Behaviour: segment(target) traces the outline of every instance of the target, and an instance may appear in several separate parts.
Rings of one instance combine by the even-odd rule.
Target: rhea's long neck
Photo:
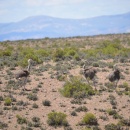
[[[31,60],[29,58],[28,62],[28,66],[27,71],[30,71],[31,64]]]
[[[29,63],[27,70],[28,71],[30,71],[30,67],[31,65]]]

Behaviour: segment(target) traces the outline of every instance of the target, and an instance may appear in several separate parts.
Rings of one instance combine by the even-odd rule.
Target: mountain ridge
[[[120,33],[129,33],[130,31],[130,12],[127,12],[129,13],[114,15],[108,15],[94,17],[90,18],[80,19],[73,19],[59,18],[43,15],[35,16],[31,16],[22,20],[18,22],[6,23],[0,23],[0,41],[11,40],[16,40],[33,39],[49,37],[52,38],[64,37],[81,36],[99,35],[101,34]]]

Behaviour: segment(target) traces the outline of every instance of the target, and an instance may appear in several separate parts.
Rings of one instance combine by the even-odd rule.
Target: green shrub
[[[112,123],[110,124],[105,125],[105,130],[121,130],[121,127],[118,125],[116,125]]]
[[[48,114],[48,118],[47,123],[52,126],[68,126],[68,121],[67,123],[66,117],[67,115],[63,113],[59,112],[52,112]]]
[[[1,129],[5,130],[3,129],[8,127],[8,124],[5,123],[0,121],[0,129],[3,130]]]
[[[130,126],[130,118],[128,119],[121,119],[118,124],[125,126]]]
[[[95,93],[91,86],[87,84],[83,83],[79,77],[73,77],[69,80],[65,82],[67,83],[65,83],[63,89],[60,90],[61,94],[66,97],[83,98],[90,95],[94,95]]]
[[[88,111],[87,107],[85,106],[81,106],[77,108],[74,110],[77,112],[85,111],[84,112]]]
[[[64,81],[66,78],[66,76],[64,75],[57,75],[57,80],[62,81]]]
[[[38,108],[38,105],[35,103],[33,103],[32,107],[34,108]]]
[[[118,113],[114,110],[109,109],[108,111],[107,109],[108,114],[111,115],[117,114]]]
[[[26,118],[19,116],[21,115],[16,115],[18,125],[19,124],[26,124],[27,122]]]
[[[96,118],[94,114],[90,113],[88,113],[83,117],[82,122],[83,124],[90,125],[97,125],[98,123]]]
[[[36,51],[36,54],[41,57],[45,57],[50,55],[49,54],[48,51],[47,51],[43,49],[40,49]]]
[[[70,50],[69,50],[67,54],[71,56],[74,56],[76,53],[76,51],[72,49]]]
[[[39,122],[40,120],[40,118],[38,117],[33,117],[32,120],[34,122]]]
[[[39,99],[38,98],[36,94],[31,93],[26,97],[30,100],[31,100],[35,101]]]
[[[80,60],[80,56],[77,54],[75,54],[74,57],[75,60],[79,61]]]
[[[56,49],[53,53],[53,59],[54,61],[58,61],[60,59],[64,59],[64,54],[65,56],[64,50],[60,48]]]
[[[71,114],[73,116],[77,116],[77,113],[74,111],[72,111]]]
[[[4,100],[3,96],[0,96],[0,101],[3,101]]]
[[[12,102],[11,98],[7,97],[6,99],[5,97],[5,101],[4,105],[6,106],[10,106]]]

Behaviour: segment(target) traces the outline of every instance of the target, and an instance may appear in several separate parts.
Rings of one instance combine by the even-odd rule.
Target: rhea
[[[120,70],[118,68],[114,68],[116,69],[108,75],[108,78],[110,82],[115,82],[115,86],[117,87],[118,82],[120,79]]]
[[[17,73],[16,72],[15,78],[18,80],[22,80],[23,83],[20,85],[23,86],[23,90],[25,90],[25,86],[27,82],[27,78],[30,74],[30,70],[33,60],[32,59],[28,59],[28,65],[27,70],[22,70]]]
[[[83,66],[83,73],[85,77],[87,80],[87,81],[89,85],[89,80],[92,80],[94,84],[95,87],[95,84],[94,79],[97,72],[98,71],[94,68],[93,67],[89,68],[85,68],[85,63]]]

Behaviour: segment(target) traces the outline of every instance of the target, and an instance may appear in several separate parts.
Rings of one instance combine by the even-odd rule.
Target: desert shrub
[[[107,109],[107,112],[108,114],[113,116],[114,119],[121,119],[122,117],[114,110],[109,109],[108,111]]]
[[[75,54],[74,57],[75,60],[79,61],[80,60],[80,56],[77,54]]]
[[[67,81],[66,82],[63,87],[64,88],[60,90],[61,94],[66,97],[82,98],[84,98],[86,96],[94,95],[95,93],[91,86],[87,84],[83,83],[79,77],[71,77],[73,78],[69,78],[71,79]]]
[[[78,112],[84,111],[85,112],[89,110],[85,107],[87,106],[81,106],[77,108],[76,107],[75,111]]]
[[[100,130],[102,129],[97,126],[95,126],[94,125],[93,130]]]
[[[57,79],[60,81],[64,81],[66,78],[66,76],[64,75],[57,75]]]
[[[32,107],[34,108],[38,108],[38,105],[35,103],[33,103]]]
[[[19,124],[26,124],[27,122],[26,118],[19,116],[21,115],[16,115],[18,125]]]
[[[39,90],[37,87],[32,89],[32,93],[37,93]]]
[[[77,113],[74,111],[72,111],[71,114],[73,116],[77,116]]]
[[[12,109],[13,111],[18,110],[17,106],[12,106]]]
[[[33,117],[32,119],[33,123],[32,126],[35,127],[40,127],[41,126],[40,119],[39,117]]]
[[[86,127],[81,130],[94,130],[90,127]]]
[[[93,67],[99,67],[99,63],[95,62],[94,64],[93,62]]]
[[[120,41],[116,42],[118,41],[112,41],[112,42],[108,40],[105,40],[103,41],[99,43],[98,43],[96,47],[88,50],[85,49],[84,52],[84,54],[85,52],[88,58],[91,57],[98,57],[96,58],[104,57],[113,58],[119,55],[121,55],[125,57],[127,57],[130,53],[130,49],[128,48],[123,47],[120,43]]]
[[[38,53],[38,50],[33,49],[35,48],[27,47],[22,47],[20,52],[19,53],[19,59],[22,59],[18,61],[18,64],[23,67],[27,66],[28,62],[27,64],[27,60],[31,58],[32,59],[36,62],[38,63],[42,63],[42,60],[39,58],[42,57],[43,53],[42,55],[43,52],[39,51]]]
[[[38,98],[36,94],[31,93],[26,97],[30,100],[31,100],[35,101],[39,99]]]
[[[82,122],[83,124],[90,125],[97,125],[98,124],[97,119],[94,114],[90,113],[85,113],[87,114],[83,117]]]
[[[21,100],[17,102],[16,105],[21,106],[27,106],[28,104],[28,102],[25,102]]]
[[[3,101],[4,100],[3,96],[0,96],[0,101]]]
[[[125,89],[125,91],[130,91],[130,88],[127,82],[125,82],[124,81],[123,86]]]
[[[116,99],[115,96],[114,97],[111,93],[109,96],[110,101],[111,100],[115,100]]]
[[[106,82],[105,85],[108,89],[112,90],[116,88],[113,87],[113,83],[109,82]]]
[[[76,51],[72,49],[69,49],[67,53],[67,55],[72,56],[74,56],[76,53]]]
[[[72,126],[68,126],[64,127],[64,130],[74,130],[70,127]]]
[[[130,126],[130,118],[128,119],[121,119],[118,124],[121,125],[126,126]]]
[[[47,123],[52,126],[68,126],[68,121],[67,123],[66,117],[67,115],[63,113],[59,112],[52,112],[48,114],[48,118]]]
[[[4,105],[6,106],[10,106],[12,102],[11,98],[7,97],[8,98],[5,98],[4,102],[5,100]]]
[[[113,115],[117,113],[115,110],[110,109],[108,110],[107,111],[109,115]]]
[[[5,130],[3,129],[8,127],[8,124],[5,123],[0,121],[0,129],[3,130],[1,129]]]
[[[7,48],[3,50],[0,50],[0,56],[11,56],[12,52],[12,49],[8,48]]]
[[[109,124],[105,125],[105,130],[122,130],[121,127],[121,126],[111,123],[112,124]]]
[[[65,56],[64,50],[60,48],[58,48],[53,52],[53,56],[52,56],[54,61],[59,61],[59,59],[64,59],[64,54]]]
[[[41,102],[43,103],[42,104],[45,106],[51,106],[51,102],[49,100],[45,100]]]
[[[45,57],[49,56],[49,52],[47,50],[43,49],[38,49],[37,51],[36,49],[36,54],[41,57]]]

